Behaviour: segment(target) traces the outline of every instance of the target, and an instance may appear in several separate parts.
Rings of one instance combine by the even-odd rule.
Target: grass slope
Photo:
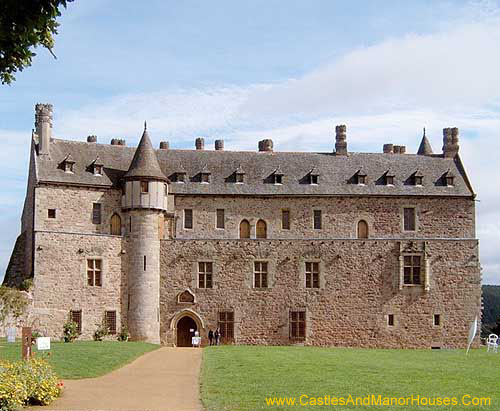
[[[289,410],[311,410],[336,408],[343,410],[377,409],[392,410],[449,410],[476,409],[500,410],[500,354],[487,354],[484,349],[471,351],[467,357],[462,350],[377,350],[305,347],[273,347],[221,346],[204,349],[201,391],[202,400],[208,411],[249,411],[270,409]],[[338,396],[366,397],[371,394],[394,397],[407,397],[413,394],[428,397],[457,397],[459,406],[335,406],[267,406],[264,398],[282,396],[299,398],[303,393],[311,397]],[[462,396],[466,394],[479,397],[491,397],[491,406],[475,407],[462,405]]]
[[[152,344],[140,342],[129,342],[105,341],[101,342],[89,341],[78,341],[73,343],[51,342],[51,354],[48,358],[45,352],[35,353],[39,357],[47,357],[59,377],[65,379],[77,379],[94,377],[103,375],[126,364],[131,362],[138,357],[148,352],[158,348],[161,346]],[[5,339],[0,339],[0,359],[13,360],[17,360],[21,358],[21,343],[17,342],[12,344],[8,344]]]

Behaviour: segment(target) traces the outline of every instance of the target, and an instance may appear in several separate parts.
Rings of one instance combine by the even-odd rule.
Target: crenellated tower
[[[167,209],[168,179],[161,170],[156,154],[152,146],[145,124],[144,132],[129,168],[124,177],[124,191],[122,199],[122,207],[126,216],[129,229],[128,247],[127,251],[128,259],[128,319],[128,326],[131,339],[159,343],[160,339],[160,228],[164,214]]]

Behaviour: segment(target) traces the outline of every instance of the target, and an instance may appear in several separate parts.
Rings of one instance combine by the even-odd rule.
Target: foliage
[[[159,345],[142,342],[129,342],[125,344],[117,341],[107,341],[99,342],[78,340],[71,344],[67,344],[63,342],[51,342],[50,357],[46,358],[60,378],[65,379],[71,379],[90,378],[104,375],[134,360],[138,357],[146,353],[161,347]],[[20,358],[21,348],[21,340],[14,343],[7,343],[5,339],[0,338],[0,361],[5,360],[14,361]],[[40,351],[36,351],[36,345],[32,347],[36,358],[44,354]]]
[[[203,361],[201,377],[201,398],[207,411],[231,410],[236,411],[252,411],[273,409],[288,410],[319,410],[331,407],[299,406],[268,407],[264,398],[282,396],[299,398],[303,393],[310,397],[341,396],[365,397],[369,395],[397,397],[456,397],[460,403],[456,406],[420,406],[416,403],[405,406],[353,406],[337,407],[343,410],[374,410],[395,411],[400,410],[411,411],[436,409],[449,411],[498,409],[500,402],[500,391],[498,387],[498,371],[500,367],[500,355],[486,353],[485,348],[473,349],[466,357],[465,350],[398,350],[301,347],[233,346],[206,347],[203,352]],[[491,398],[491,406],[477,407],[465,407],[461,402],[463,395]]]
[[[129,332],[127,327],[126,326],[122,326],[121,330],[117,337],[118,341],[127,342],[129,338]]]
[[[20,290],[23,291],[29,291],[33,285],[33,280],[32,278],[28,278],[24,280],[23,280],[20,286]]]
[[[93,337],[94,341],[103,341],[104,337],[106,337],[109,333],[108,328],[104,325],[102,324],[98,326],[98,327],[94,333]]]
[[[482,318],[482,325],[481,336],[484,338],[494,330],[497,325],[497,322],[500,317],[500,286],[487,285],[483,285],[482,288],[483,304],[484,306]]]
[[[4,321],[7,316],[10,315],[17,319],[23,314],[26,307],[28,303],[28,299],[24,293],[16,289],[4,286],[0,286],[0,322]]]
[[[0,410],[5,411],[14,410],[24,405],[30,404],[43,405],[48,405],[61,394],[62,386],[49,363],[43,359],[32,359],[27,361],[8,362],[4,361],[0,362]]]
[[[78,324],[72,321],[67,321],[63,326],[63,334],[64,342],[72,342],[77,339],[79,335],[78,328]]]
[[[36,1],[24,0],[1,0],[0,5],[0,81],[4,84],[10,84],[15,78],[13,74],[31,65],[32,59],[36,55],[32,49],[40,45],[48,49],[51,54],[54,43],[54,37],[57,33],[58,24],[56,20],[61,14],[59,10],[61,6],[66,8],[67,3],[74,0],[40,0]]]

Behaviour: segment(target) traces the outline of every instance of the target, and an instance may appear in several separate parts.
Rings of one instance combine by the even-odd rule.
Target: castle
[[[272,139],[261,140],[256,151],[224,151],[224,140],[215,140],[215,150],[206,150],[203,138],[197,138],[193,150],[170,149],[167,141],[154,150],[145,125],[139,147],[127,147],[124,140],[116,139],[105,145],[90,135],[85,143],[52,137],[52,105],[37,104],[21,233],[16,242],[4,283],[18,288],[25,278],[33,278],[29,318],[32,326],[49,336],[61,337],[63,324],[70,319],[78,324],[81,339],[89,339],[103,321],[112,334],[127,326],[132,339],[187,347],[197,329],[206,344],[208,331],[220,328],[223,342],[239,344],[292,344],[379,347],[463,348],[470,323],[481,311],[481,280],[478,244],[475,232],[475,196],[459,155],[459,134],[457,128],[444,128],[442,153],[434,154],[425,132],[416,155],[407,153],[405,147],[386,143],[381,153],[348,152],[346,126],[336,126],[335,149],[324,153],[274,151]]]

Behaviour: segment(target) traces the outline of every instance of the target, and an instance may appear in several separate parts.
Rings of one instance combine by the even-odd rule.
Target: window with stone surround
[[[116,321],[116,311],[106,311],[105,314],[105,322],[108,332],[108,333],[113,335],[116,334],[117,330]]]
[[[290,210],[286,209],[283,209],[282,212],[282,229],[285,230],[290,230]]]
[[[439,326],[441,325],[441,321],[440,314],[434,314],[433,318],[433,322],[434,326]]]
[[[268,262],[256,261],[254,263],[254,288],[268,288]]]
[[[290,311],[289,324],[289,335],[290,339],[297,340],[305,340],[306,323],[306,311]]]
[[[184,229],[192,229],[193,227],[193,210],[191,209],[184,209]]]
[[[305,284],[306,288],[320,288],[319,282],[320,270],[319,263],[317,262],[306,262],[305,265]]]
[[[222,342],[225,343],[234,341],[234,311],[220,311],[218,317],[218,327],[220,331],[220,337]]]
[[[404,269],[404,285],[422,285],[421,270],[421,265],[422,257],[418,255],[403,255]]]
[[[361,220],[358,222],[357,229],[357,238],[360,239],[367,239],[369,235],[369,228],[367,223],[365,220]]]
[[[267,225],[265,221],[263,220],[258,220],[257,224],[256,225],[256,238],[259,239],[266,239],[267,237]]]
[[[247,221],[249,220],[243,219],[240,224],[239,231],[240,239],[250,239],[250,223]]]
[[[219,229],[224,229],[225,227],[225,210],[223,209],[217,209],[216,212],[216,228]]]
[[[322,229],[322,211],[320,210],[313,210],[313,227],[315,230],[319,230]]]
[[[71,310],[70,313],[70,321],[76,323],[77,325],[77,330],[78,334],[81,334],[82,332],[82,311],[80,310]]]
[[[213,281],[213,263],[211,262],[199,262],[198,265],[198,287],[201,288],[212,288],[213,286],[212,279]]]
[[[56,217],[56,209],[48,209],[48,218],[51,219],[55,219]]]
[[[403,209],[403,227],[404,231],[416,231],[416,209],[413,207],[406,207],[404,208]]]
[[[102,259],[87,259],[87,284],[90,286],[97,286],[102,287]]]
[[[388,314],[387,319],[387,325],[392,327],[393,325],[394,327],[394,315],[392,314]]]
[[[102,218],[102,204],[100,203],[93,203],[92,219],[92,223],[97,225],[100,224],[101,224]]]

